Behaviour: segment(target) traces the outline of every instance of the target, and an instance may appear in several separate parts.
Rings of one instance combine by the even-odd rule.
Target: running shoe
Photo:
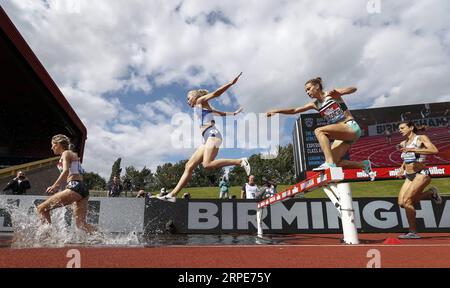
[[[374,181],[376,176],[375,172],[373,172],[371,165],[371,161],[369,160],[365,160],[363,161],[364,165],[364,169],[363,169],[365,173],[369,176],[370,180],[370,181]]]
[[[171,196],[168,194],[169,195],[157,196],[155,197],[158,199],[164,201],[175,203],[176,201],[176,197]]]
[[[442,198],[439,194],[439,191],[437,187],[433,186],[429,189],[432,193],[432,200],[433,200],[435,204],[439,205],[442,204]]]
[[[335,167],[337,166],[333,163],[329,163],[325,162],[323,163],[319,166],[313,169],[313,171],[320,171],[325,170],[329,168]]]
[[[409,232],[403,235],[398,236],[399,239],[421,239],[421,238],[417,233],[413,232]]]
[[[242,159],[241,167],[243,167],[245,169],[247,176],[250,176],[251,170],[251,168],[247,158],[242,158],[241,161]]]

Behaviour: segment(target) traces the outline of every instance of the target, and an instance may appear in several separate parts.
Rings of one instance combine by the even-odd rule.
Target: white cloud
[[[366,9],[367,1],[354,0],[332,1],[229,1],[207,0],[178,1],[112,0],[80,1],[80,13],[54,7],[55,1],[0,0],[1,4],[66,96],[87,127],[89,136],[86,146],[86,161],[89,169],[107,174],[116,156],[122,156],[128,163],[141,167],[171,157],[168,115],[185,109],[185,95],[158,95],[155,90],[166,85],[179,85],[185,88],[222,85],[242,71],[243,75],[239,82],[219,101],[232,109],[242,105],[246,112],[261,112],[271,108],[300,106],[308,101],[303,88],[305,81],[316,76],[322,76],[328,89],[337,86],[356,85],[359,93],[348,96],[347,101],[350,107],[358,108],[442,101],[450,101],[450,26],[447,19],[450,4],[447,0],[381,1],[381,14],[369,14]],[[146,96],[130,105],[128,92],[141,91]],[[115,98],[107,98],[105,93],[113,93]]]

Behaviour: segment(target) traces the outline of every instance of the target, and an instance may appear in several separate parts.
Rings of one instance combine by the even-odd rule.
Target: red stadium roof
[[[13,56],[7,56],[10,57],[24,58],[17,61],[23,60],[27,63],[25,72],[19,68],[12,66],[16,66],[14,60],[6,59],[7,55],[3,60],[0,56],[0,68],[5,69],[12,70],[11,74],[20,72],[30,74],[36,74],[29,77],[37,78],[37,82],[41,82],[46,89],[42,89],[41,94],[50,94],[52,98],[57,101],[52,101],[52,106],[54,102],[63,110],[62,114],[66,122],[66,127],[70,126],[70,130],[74,131],[78,140],[77,146],[80,157],[83,156],[85,142],[87,138],[87,132],[86,128],[71,106],[34,53],[9,18],[0,5],[0,28],[6,36],[6,41],[9,39],[13,46],[10,50],[16,49],[18,53],[8,54]],[[15,82],[14,92],[20,91],[23,95],[38,95],[40,94],[28,91],[35,88],[32,83],[27,85],[29,83],[20,83],[21,79],[17,80],[18,77],[9,76],[2,70],[2,77],[5,74],[8,82]],[[18,98],[12,93],[4,92],[4,95],[0,95],[2,102],[9,106],[14,105],[5,98]],[[2,47],[11,47],[11,43],[2,43]],[[28,89],[26,93],[22,93],[24,89]],[[4,50],[7,48],[1,48],[0,50]]]

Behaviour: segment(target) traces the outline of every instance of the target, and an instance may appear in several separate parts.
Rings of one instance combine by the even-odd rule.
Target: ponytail
[[[306,82],[305,85],[309,84],[310,82],[313,85],[319,85],[320,89],[323,90],[322,78],[321,77],[318,77],[311,79]]]

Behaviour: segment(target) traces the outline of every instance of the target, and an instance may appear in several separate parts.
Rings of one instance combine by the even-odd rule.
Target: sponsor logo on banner
[[[364,171],[360,171],[356,173],[356,177],[359,178],[369,178],[369,175]],[[375,171],[372,172],[374,173],[375,177],[377,176],[377,172]]]
[[[313,127],[314,123],[314,119],[312,118],[305,118],[305,123],[306,127],[310,128]]]
[[[441,168],[441,169],[435,166],[434,167],[430,167],[429,170],[431,175],[443,175],[447,174],[445,172],[445,168]]]
[[[390,170],[389,172],[389,176],[394,177],[396,177],[398,174],[400,170],[400,168],[398,168],[394,170]]]
[[[287,202],[281,202],[276,205],[269,206],[262,219],[265,233],[342,233],[342,225],[336,208],[331,201],[323,199],[299,199],[295,198]],[[242,201],[231,202],[216,200],[202,201],[188,201],[185,209],[175,210],[179,219],[188,219],[188,224],[177,226],[177,230],[181,233],[249,233],[256,231],[257,224],[256,219],[256,202]],[[353,206],[355,213],[355,224],[359,232],[377,232],[390,233],[405,232],[409,228],[405,210],[397,205],[397,198],[390,197],[388,198],[366,198],[354,199]],[[450,197],[443,197],[443,202],[439,207],[430,200],[423,200],[418,204],[416,212],[418,231],[423,232],[450,232]],[[222,223],[227,222],[226,229]],[[231,223],[228,219],[234,219]],[[229,207],[230,203],[234,207]]]
[[[397,167],[388,167],[374,168],[373,171],[375,173],[376,179],[396,179],[397,175],[401,168]],[[344,169],[345,180],[359,180],[368,181],[369,177],[363,170],[357,169]],[[450,176],[450,165],[436,165],[434,166],[428,166],[428,168],[432,177],[441,177]],[[308,171],[306,176],[307,178],[315,176],[315,171]],[[308,183],[301,184],[306,187]],[[326,181],[322,177],[322,182]]]

